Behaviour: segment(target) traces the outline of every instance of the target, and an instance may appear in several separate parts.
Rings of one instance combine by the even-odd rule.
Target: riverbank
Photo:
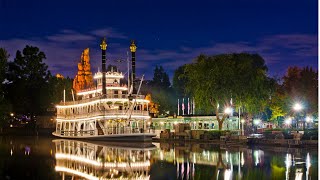
[[[210,140],[206,139],[186,139],[164,138],[153,138],[151,142],[170,143],[182,143],[201,144],[205,143],[210,144],[214,144],[224,146],[252,146],[250,145],[259,146],[269,146],[273,148],[278,147],[282,147],[289,148],[293,147],[304,148],[318,148],[318,140],[305,140],[283,139],[268,139],[264,138],[254,139],[248,139],[244,136],[241,137],[237,136],[237,138],[231,138],[227,139],[223,138]],[[4,128],[0,132],[0,136],[38,136],[53,137],[52,132],[56,129],[52,128],[29,128],[10,127]]]
[[[304,140],[284,139],[262,139],[264,138],[258,139],[229,139],[230,140],[222,139],[209,140],[201,139],[171,139],[153,138],[153,142],[168,143],[206,143],[224,145],[231,146],[246,145],[251,146],[249,145],[262,146],[285,147],[299,147],[306,148],[304,147],[313,148],[318,148],[318,140]]]

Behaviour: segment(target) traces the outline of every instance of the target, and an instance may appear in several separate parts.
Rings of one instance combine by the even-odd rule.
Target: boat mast
[[[129,59],[128,50],[127,52],[127,64],[128,72],[127,70],[128,76],[128,95],[130,92],[130,72]]]
[[[107,47],[106,38],[103,38],[101,43],[100,45],[102,52],[102,95],[105,96],[106,94],[106,49]]]

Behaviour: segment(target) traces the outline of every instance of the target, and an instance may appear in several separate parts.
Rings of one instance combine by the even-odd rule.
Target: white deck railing
[[[107,110],[103,111],[99,111],[88,113],[81,114],[65,115],[57,115],[57,119],[73,120],[78,119],[94,117],[99,116],[119,116],[123,115],[124,116],[129,116],[131,113],[131,116],[149,116],[149,111],[133,110],[132,112],[129,110]]]
[[[133,134],[150,133],[154,133],[155,131],[154,129],[150,128],[144,129],[140,128],[122,127],[114,127],[112,128],[105,128],[103,129],[104,135],[108,135],[127,134]],[[96,130],[78,131],[66,131],[60,130],[62,131],[56,131],[56,134],[58,134],[66,136],[83,136],[98,135],[98,129],[94,129]]]
[[[73,101],[61,102],[58,104],[59,106],[68,105],[73,105],[85,103],[97,100],[104,99],[124,99],[128,100],[128,95],[126,94],[107,94],[109,95],[94,97],[90,98],[81,100]],[[146,97],[143,95],[139,95],[134,97],[137,99],[143,99]]]

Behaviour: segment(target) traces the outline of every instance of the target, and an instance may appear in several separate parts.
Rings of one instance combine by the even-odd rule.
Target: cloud
[[[96,36],[101,37],[106,37],[108,40],[108,38],[123,39],[128,39],[126,38],[128,37],[123,34],[116,31],[115,29],[111,28],[101,28],[103,29],[99,29],[91,31],[90,33]]]
[[[95,37],[91,35],[86,34],[82,34],[78,32],[71,30],[62,30],[61,33],[56,34],[48,36],[47,37],[48,40],[56,42],[69,42],[86,41],[91,41],[95,39]]]
[[[273,75],[282,75],[286,70],[288,65],[311,66],[317,66],[318,45],[317,44],[317,35],[301,34],[289,34],[285,35],[281,34],[279,35],[268,36],[258,39],[255,43],[251,42],[228,42],[216,43],[203,47],[196,47],[198,48],[182,46],[174,50],[153,50],[143,49],[138,52],[143,63],[155,66],[156,65],[162,65],[169,73],[172,76],[175,69],[183,64],[190,63],[200,54],[212,55],[226,53],[239,53],[244,52],[260,54],[265,60],[269,68],[269,73]]]
[[[242,52],[257,53],[261,55],[266,61],[270,74],[284,74],[288,65],[309,66],[317,67],[317,47],[317,35],[301,34],[282,34],[263,37],[253,42],[240,41],[236,42],[224,42],[212,43],[202,47],[189,47],[184,45],[178,46],[174,49],[170,50],[166,49],[149,49],[146,47],[139,48],[137,52],[137,71],[141,74],[145,74],[147,79],[151,79],[155,65],[162,65],[172,78],[174,70],[181,65],[192,62],[198,55],[203,54],[212,55],[226,53],[238,53]],[[101,65],[101,53],[98,43],[103,35],[112,38],[118,38],[120,41],[128,37],[112,28],[102,28],[82,33],[68,29],[62,30],[58,33],[43,37],[38,37],[27,39],[18,39],[0,40],[0,46],[8,50],[11,55],[11,60],[14,58],[16,50],[22,50],[27,45],[31,45],[39,47],[41,51],[44,51],[47,57],[46,62],[53,74],[60,73],[65,76],[74,77],[77,70],[77,64],[84,48],[90,47],[91,67],[92,71],[96,72]],[[115,43],[109,44],[110,47],[107,53],[107,64],[113,64],[118,66],[125,73],[127,64],[124,62],[120,64],[116,60],[120,59],[126,61],[127,57],[128,48],[127,44],[121,44],[114,40]]]
[[[43,37],[33,37],[25,39],[19,38],[21,39],[13,38],[15,39],[0,40],[0,47],[5,48],[9,53],[11,62],[15,58],[15,54],[17,50],[22,50],[27,45],[35,46],[45,53],[47,58],[43,61],[49,66],[49,70],[54,74],[59,73],[65,76],[74,77],[76,73],[77,69],[77,63],[79,62],[81,54],[84,49],[88,47],[90,48],[91,66],[93,71],[96,71],[98,66],[100,66],[101,53],[99,45],[100,39],[100,33],[103,33],[109,37],[121,39],[126,38],[126,36],[112,28],[105,28],[103,29],[98,29],[83,33],[69,29],[62,29],[59,33],[50,35]],[[117,43],[112,43],[112,46],[117,47],[112,49],[108,53],[108,58],[113,59],[119,58],[119,54],[120,54],[125,57],[125,51],[121,54],[120,51],[124,49]]]

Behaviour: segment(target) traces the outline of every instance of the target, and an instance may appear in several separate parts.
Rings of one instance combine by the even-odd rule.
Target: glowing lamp
[[[308,115],[306,118],[306,122],[309,122],[307,123],[312,122],[312,117],[311,119]]]
[[[229,107],[227,107],[224,111],[225,114],[230,114],[232,111],[233,110]]]
[[[295,111],[299,111],[303,109],[302,105],[299,103],[295,103],[297,104],[294,104],[293,108]]]
[[[261,120],[260,119],[256,119],[252,122],[256,125],[259,125]]]
[[[291,118],[287,118],[286,120],[285,118],[285,124],[290,125],[292,123]]]

